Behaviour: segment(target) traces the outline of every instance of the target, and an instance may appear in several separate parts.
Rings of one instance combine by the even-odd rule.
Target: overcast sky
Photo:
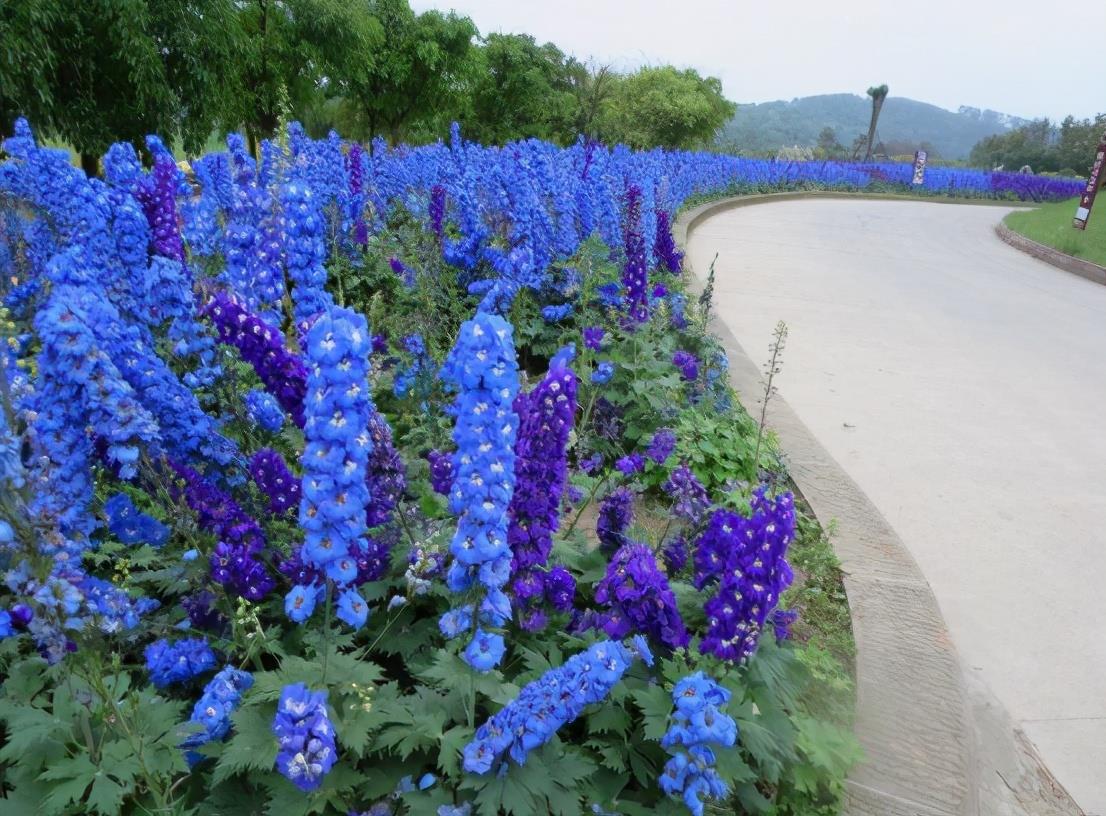
[[[888,83],[892,96],[903,96],[953,109],[966,105],[1027,117],[1088,117],[1106,108],[1106,0],[926,0],[912,3],[893,0],[768,0],[412,0],[415,10],[452,9],[472,18],[481,32],[530,33],[540,42],[551,41],[568,53],[629,69],[642,64],[670,63],[720,77],[727,97],[736,102],[756,102],[836,92],[864,93],[870,85]]]

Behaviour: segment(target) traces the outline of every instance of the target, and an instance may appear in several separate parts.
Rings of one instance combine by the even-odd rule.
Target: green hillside
[[[774,151],[784,145],[816,146],[822,128],[832,127],[841,145],[850,146],[857,135],[867,131],[871,108],[868,97],[851,94],[829,94],[757,104],[741,104],[733,119],[723,130],[721,141],[748,152]],[[956,112],[907,98],[889,96],[883,108],[878,125],[878,139],[888,146],[890,152],[900,152],[894,148],[927,142],[940,157],[948,159],[964,159],[976,143],[987,136],[1005,132],[1028,121],[993,111],[962,107]]]

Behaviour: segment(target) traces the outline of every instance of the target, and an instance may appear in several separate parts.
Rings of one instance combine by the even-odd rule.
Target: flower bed
[[[58,152],[39,148],[22,121],[0,167],[0,290],[4,302],[0,390],[0,723],[0,797],[5,813],[468,814],[703,812],[704,802],[735,802],[752,813],[833,813],[857,747],[819,704],[827,654],[789,637],[795,614],[779,605],[794,577],[786,557],[799,520],[778,461],[727,386],[725,355],[705,330],[706,304],[688,299],[668,223],[685,200],[741,184],[766,189],[866,187],[872,167],[762,162],[715,155],[524,143],[488,149],[461,140],[415,149],[311,140],[293,125],[285,143],[264,142],[257,162],[237,137],[183,171],[158,139],[149,138],[147,168],[128,144],[104,156],[104,181],[87,179]],[[931,176],[936,189],[985,196],[1049,196],[1057,183],[957,174]],[[662,526],[633,523],[642,510],[665,519]]]

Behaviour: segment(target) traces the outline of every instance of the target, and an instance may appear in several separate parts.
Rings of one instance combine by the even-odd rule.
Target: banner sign
[[[927,151],[923,150],[918,150],[915,154],[912,185],[921,185],[924,181],[924,176],[927,157]]]
[[[1085,190],[1082,195],[1073,222],[1073,228],[1085,230],[1097,191],[1100,185],[1104,163],[1106,163],[1106,131],[1104,131],[1102,138],[1097,148],[1095,158]]]

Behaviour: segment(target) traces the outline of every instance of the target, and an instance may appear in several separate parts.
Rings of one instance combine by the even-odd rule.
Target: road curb
[[[995,225],[995,232],[1002,241],[1019,250],[1062,270],[1102,285],[1106,285],[1106,268],[1092,262],[1069,255],[1046,245],[1034,241],[1008,228],[1003,222]]]
[[[776,433],[791,476],[823,527],[836,522],[833,546],[841,562],[857,648],[856,732],[868,757],[847,780],[846,815],[850,816],[1072,816],[1080,813],[1014,729],[1001,705],[984,691],[969,686],[932,590],[910,552],[873,503],[821,444],[779,394],[769,403],[768,422]],[[737,207],[808,198],[931,201],[895,196],[817,192],[739,196],[708,203],[680,213],[673,227],[674,239],[685,249],[692,229],[707,218]],[[746,407],[753,408],[763,390],[761,371],[725,324],[713,318],[711,327],[728,354],[730,382]],[[699,270],[687,269],[694,290],[705,285]]]

